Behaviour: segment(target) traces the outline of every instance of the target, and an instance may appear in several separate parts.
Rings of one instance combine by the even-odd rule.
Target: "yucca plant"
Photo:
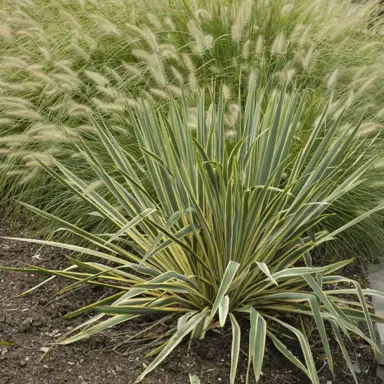
[[[207,331],[232,324],[232,344],[230,382],[235,382],[240,350],[241,330],[239,318],[250,321],[248,379],[252,368],[257,382],[262,374],[263,358],[267,338],[289,360],[299,368],[316,384],[319,380],[310,342],[312,336],[304,325],[313,322],[331,372],[334,368],[328,337],[332,334],[337,341],[353,376],[357,380],[343,337],[356,333],[378,352],[372,320],[383,320],[372,314],[364,296],[382,294],[361,288],[358,282],[336,274],[348,261],[322,266],[313,266],[310,251],[384,206],[368,211],[331,233],[317,229],[326,216],[326,212],[336,200],[363,182],[362,176],[375,160],[355,162],[347,172],[342,165],[351,159],[362,144],[356,135],[359,125],[336,136],[340,121],[329,119],[327,107],[298,156],[292,156],[292,148],[300,129],[304,103],[298,92],[274,91],[268,99],[251,87],[232,137],[226,137],[224,117],[225,103],[222,89],[217,101],[209,106],[207,115],[204,94],[199,97],[196,129],[189,128],[188,103],[172,103],[167,114],[144,102],[131,114],[144,165],[137,163],[116,141],[106,127],[98,127],[100,139],[124,180],[122,184],[104,170],[85,143],[80,152],[114,198],[114,204],[110,203],[58,161],[53,168],[42,164],[48,173],[86,202],[90,210],[110,221],[116,229],[114,233],[94,234],[41,210],[28,206],[33,211],[51,220],[89,243],[90,247],[40,240],[18,239],[62,248],[79,253],[82,257],[70,257],[71,266],[63,271],[32,267],[23,270],[65,277],[73,281],[62,293],[89,283],[114,288],[113,294],[67,315],[71,317],[94,311],[98,312],[64,337],[59,343],[66,344],[81,340],[115,325],[149,314],[178,319],[166,340],[151,353],[158,354],[139,377],[137,383],[159,365],[185,337],[204,338]],[[286,343],[287,338],[297,338],[302,351],[302,358],[292,354]],[[142,184],[142,172],[146,172],[155,192],[155,199]],[[365,335],[357,325],[363,321],[370,335]],[[355,295],[358,299],[348,301],[344,294]]]

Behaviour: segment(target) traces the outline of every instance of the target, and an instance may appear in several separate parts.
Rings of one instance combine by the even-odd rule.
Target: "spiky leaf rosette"
[[[64,292],[84,284],[96,284],[114,288],[116,292],[110,296],[71,313],[70,317],[94,310],[98,313],[72,331],[60,342],[65,344],[84,339],[115,325],[141,316],[156,315],[178,318],[171,337],[154,351],[158,354],[136,381],[139,382],[168,356],[185,337],[203,338],[207,330],[231,324],[233,337],[230,382],[235,382],[240,349],[241,330],[239,317],[250,321],[249,344],[249,364],[257,381],[261,377],[266,339],[270,340],[282,354],[305,373],[313,383],[320,383],[308,335],[304,328],[305,320],[313,320],[329,366],[333,372],[333,361],[328,338],[332,335],[337,341],[355,379],[355,372],[342,337],[357,334],[378,351],[372,320],[382,320],[370,314],[365,295],[381,295],[375,291],[363,289],[356,282],[338,275],[337,271],[349,262],[343,262],[319,267],[312,265],[310,251],[383,207],[377,207],[331,233],[315,230],[326,216],[325,212],[339,198],[362,182],[361,177],[374,161],[356,161],[347,172],[342,163],[349,161],[361,143],[356,136],[359,126],[335,136],[341,119],[329,119],[327,107],[297,157],[291,155],[295,136],[300,135],[301,118],[305,105],[297,92],[275,91],[266,100],[251,88],[245,106],[241,108],[233,139],[227,140],[224,119],[225,103],[222,89],[216,103],[209,106],[207,115],[203,93],[198,99],[197,130],[190,130],[187,103],[171,104],[169,113],[160,112],[145,102],[133,112],[134,127],[145,167],[138,164],[120,147],[106,127],[98,127],[100,139],[125,182],[121,183],[106,172],[85,144],[81,154],[114,198],[112,205],[58,161],[55,168],[43,165],[49,174],[75,193],[88,204],[91,212],[96,212],[117,227],[114,234],[96,235],[38,209],[30,208],[88,242],[90,247],[39,240],[25,240],[59,247],[89,256],[89,261],[79,258],[71,258],[72,266],[64,271],[48,270],[34,267],[26,270],[61,276],[73,280]],[[302,351],[302,359],[294,355],[286,344],[286,335],[297,339]],[[146,172],[157,197],[149,194],[141,182],[142,172]],[[367,325],[369,336],[365,335],[357,325],[360,320]],[[348,302],[341,294],[357,296],[355,301]]]

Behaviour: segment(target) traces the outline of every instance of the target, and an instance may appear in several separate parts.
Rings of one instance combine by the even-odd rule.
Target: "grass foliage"
[[[225,87],[221,88],[217,101],[206,108],[204,93],[197,98],[196,130],[190,129],[189,102],[172,102],[168,112],[162,112],[144,100],[131,115],[142,158],[139,162],[123,149],[105,126],[98,127],[99,138],[123,182],[106,171],[85,142],[79,146],[79,151],[113,198],[113,205],[59,161],[48,166],[41,161],[41,166],[56,180],[84,201],[88,209],[108,221],[114,229],[113,233],[94,234],[58,217],[30,206],[31,210],[56,223],[62,228],[83,239],[87,247],[52,241],[19,239],[63,248],[91,258],[70,257],[71,266],[64,270],[48,270],[37,267],[26,268],[27,272],[39,272],[71,279],[72,283],[61,290],[61,294],[90,283],[114,288],[113,294],[67,315],[72,317],[92,311],[97,312],[59,341],[66,344],[81,340],[115,325],[143,316],[177,319],[167,335],[152,352],[155,357],[138,378],[137,383],[154,369],[187,337],[203,339],[207,331],[231,325],[232,345],[230,382],[235,383],[241,344],[240,319],[245,318],[250,323],[247,377],[254,376],[257,382],[262,374],[263,358],[267,339],[291,362],[304,372],[313,383],[320,383],[311,345],[314,337],[319,341],[330,370],[335,370],[328,338],[335,338],[356,382],[355,370],[343,339],[355,333],[379,352],[372,320],[383,320],[371,314],[364,296],[384,294],[361,288],[357,282],[337,274],[349,261],[313,266],[311,255],[313,250],[384,207],[379,206],[331,232],[318,229],[333,204],[364,181],[363,176],[375,161],[355,156],[363,144],[359,135],[361,123],[348,130],[339,131],[343,113],[335,121],[330,115],[330,102],[325,108],[299,153],[295,148],[295,137],[301,133],[305,101],[298,92],[274,91],[260,97],[251,85],[245,104],[240,106],[234,135],[228,141],[225,124]],[[286,341],[295,338],[303,353],[298,357],[290,351]],[[145,172],[155,194],[149,194],[142,181]],[[369,331],[366,336],[358,326],[362,321]],[[353,164],[345,170],[344,163]]]
[[[42,164],[49,166],[57,159],[81,176],[104,196],[109,195],[72,143],[82,138],[97,156],[105,169],[112,171],[114,166],[103,149],[93,123],[103,121],[125,149],[135,156],[135,141],[127,110],[136,105],[141,97],[160,106],[172,98],[180,98],[183,91],[189,99],[189,126],[196,126],[197,114],[193,96],[199,89],[215,83],[223,83],[223,97],[228,101],[225,113],[225,130],[228,137],[239,134],[234,130],[238,117],[238,87],[243,101],[248,91],[247,83],[257,83],[261,89],[268,83],[280,85],[290,81],[307,90],[309,122],[323,109],[332,90],[335,96],[329,108],[330,115],[337,119],[346,104],[351,108],[344,116],[344,123],[355,125],[365,111],[365,119],[359,131],[363,138],[380,134],[384,116],[382,106],[384,85],[382,23],[378,16],[380,8],[374,0],[357,4],[351,1],[297,0],[288,1],[212,0],[154,0],[149,2],[133,0],[90,1],[78,0],[63,1],[23,0],[18,2],[1,0],[0,25],[0,156],[0,185],[6,204],[16,197],[39,207],[52,209],[62,217],[102,232],[110,229],[108,221],[87,213],[87,206],[79,199],[74,199],[42,170]],[[331,208],[336,215],[326,220],[326,227],[333,230],[353,219],[361,212],[371,208],[381,199],[382,162],[378,162],[377,167],[367,174],[369,181],[341,199]],[[335,256],[358,253],[372,258],[381,251],[384,237],[381,217],[374,216],[341,235],[328,250]],[[383,153],[380,143],[370,147],[369,156]],[[363,152],[356,152],[354,162]],[[306,132],[314,128],[307,123]]]

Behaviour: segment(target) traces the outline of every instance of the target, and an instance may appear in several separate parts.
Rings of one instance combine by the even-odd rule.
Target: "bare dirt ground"
[[[28,296],[16,297],[22,292],[43,280],[42,276],[9,272],[0,272],[0,340],[11,341],[13,345],[9,347],[0,347],[0,384],[132,384],[148,362],[138,344],[129,343],[116,350],[117,346],[130,336],[145,328],[146,324],[139,322],[124,325],[83,342],[67,346],[59,346],[54,348],[42,359],[46,347],[51,346],[58,337],[85,319],[67,320],[63,318],[65,314],[103,296],[103,290],[87,287],[65,296],[55,296],[56,292],[63,287],[63,282],[57,279]],[[230,347],[231,340],[229,330],[220,335],[211,334],[204,341],[192,343],[191,347],[186,343],[168,358],[167,362],[144,380],[144,384],[189,384],[188,373],[199,376],[203,384],[219,383],[224,384],[229,383]],[[63,268],[66,262],[64,254],[57,250],[45,248],[44,251],[35,245],[0,239],[0,265],[19,266],[26,264],[34,264],[50,268]],[[264,365],[263,376],[259,384],[309,384],[309,380],[288,363],[276,350],[268,346]],[[353,360],[358,359],[359,382],[363,384],[379,384],[379,380],[375,378],[375,365],[371,351],[363,342],[356,340],[354,346],[349,346]],[[350,384],[354,382],[335,344],[331,346],[334,351],[336,371],[333,377],[319,356],[317,362],[320,370],[321,384]],[[2,217],[0,221],[0,236],[27,237],[24,225]],[[245,352],[239,367],[238,383],[245,383],[246,357]],[[356,267],[348,271],[349,275],[365,283],[365,274]],[[159,329],[155,332],[165,332],[165,327]]]

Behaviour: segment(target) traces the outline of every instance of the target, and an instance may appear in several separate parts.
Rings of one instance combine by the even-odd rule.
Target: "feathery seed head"
[[[149,107],[155,103],[155,99],[153,97],[149,92],[145,91],[143,91],[143,96],[139,98],[138,99],[139,103],[142,103],[149,108]]]
[[[315,49],[314,45],[312,45],[307,52],[305,56],[301,60],[303,68],[306,70],[308,70],[313,64],[315,60]]]
[[[154,88],[150,88],[150,92],[154,95],[161,99],[163,99],[167,100],[169,98],[168,94],[164,91],[160,89]]]
[[[250,72],[248,79],[248,89],[250,89],[257,84],[258,78],[258,73],[256,69],[252,69]]]
[[[68,90],[72,90],[77,88],[79,84],[78,78],[71,75],[60,73],[53,73],[52,76],[53,80],[56,80],[56,86],[59,86]]]
[[[284,5],[281,10],[281,15],[284,16],[288,15],[294,8],[294,4],[289,3],[289,4]]]
[[[122,64],[125,70],[135,76],[139,76],[138,77],[142,75],[142,72],[137,66],[131,65],[123,61],[123,63]]]
[[[107,103],[103,101],[98,98],[92,98],[91,100],[92,102],[97,108],[98,109],[104,112],[121,112],[124,110],[124,106],[123,105],[119,105],[115,103]]]
[[[195,130],[197,129],[198,120],[197,117],[197,108],[193,107],[194,108],[188,108],[188,119],[187,124],[189,129],[194,131]]]
[[[60,60],[62,61],[58,61],[54,62],[54,66],[64,71],[68,75],[72,76],[72,77],[77,79],[77,72],[71,69],[71,62],[68,60]],[[36,70],[41,70],[44,68],[40,67],[42,68],[33,68]]]
[[[299,46],[302,47],[308,44],[312,44],[311,34],[313,26],[310,23],[307,27],[303,26],[302,30],[298,29],[297,32],[299,39]]]
[[[198,87],[198,82],[196,77],[194,73],[191,72],[188,76],[188,82],[189,86],[192,91],[197,91]]]
[[[158,18],[157,16],[156,16],[152,13],[147,13],[147,15],[146,15],[148,20],[156,29],[161,30],[162,30],[162,26],[161,22]]]
[[[12,135],[0,136],[0,143],[7,144],[12,144],[23,143],[27,141],[28,141],[28,137],[26,135],[20,134],[16,134]]]
[[[85,133],[92,133],[97,132],[97,130],[93,125],[89,125],[83,124],[85,125],[80,125],[74,128],[74,129],[76,132]]]
[[[210,72],[215,73],[213,74],[218,74],[220,73],[220,69],[215,65],[211,65],[209,68]]]
[[[46,48],[47,47],[41,46],[38,48],[42,56],[48,61],[52,60],[52,56],[48,49]]]
[[[173,44],[169,43],[164,43],[159,45],[159,48],[163,55],[166,56],[172,57],[173,59],[177,60],[178,56],[176,55],[178,54],[177,49]]]
[[[7,170],[6,174],[8,178],[9,177],[25,175],[26,173],[26,171],[24,170]],[[5,169],[7,168],[6,166]]]
[[[0,127],[2,127],[10,125],[13,121],[12,119],[6,118],[0,118]]]
[[[248,25],[251,15],[252,5],[252,1],[250,0],[241,0],[241,5],[240,5],[238,10],[234,21],[231,28],[231,35],[233,40],[236,41],[241,41],[244,32],[244,28]]]
[[[32,138],[36,139],[42,142],[51,142],[49,141],[56,142],[66,142],[70,140],[67,134],[57,129],[56,130],[44,131],[38,132],[40,133]]]
[[[175,25],[170,17],[166,17],[164,20],[165,23],[170,29],[172,31],[176,30],[176,26]]]
[[[327,88],[332,88],[335,84],[336,83],[339,72],[339,71],[340,70],[336,69],[330,73],[327,77],[327,81],[326,84]]]
[[[195,42],[194,50],[195,50],[197,54],[201,55],[202,54],[207,50],[211,49],[213,41],[213,40],[212,36],[208,35],[204,35],[202,29],[198,26],[194,20],[190,20],[187,24],[188,29],[190,34],[194,40]]]
[[[274,41],[273,42],[271,49],[271,55],[274,56],[280,56],[284,54],[285,53],[286,45],[286,40],[285,36],[283,32],[280,32],[276,37]]]
[[[92,14],[89,16],[95,23],[95,24],[99,29],[99,30],[107,35],[113,36],[117,36],[117,37],[121,36],[121,33],[118,27],[108,19],[105,17],[101,15],[97,14]]]
[[[156,34],[147,26],[143,27],[143,36],[153,52],[158,52],[159,50],[159,46],[157,40]]]
[[[134,98],[128,97],[127,96],[124,98],[126,106],[129,107],[137,107],[138,103]]]
[[[73,41],[72,41],[70,45],[73,51],[86,62],[90,60],[90,54],[83,49],[77,42]]]
[[[59,128],[54,124],[39,122],[40,123],[35,123],[31,125],[25,133],[30,136],[33,135],[40,134],[44,132],[51,132]]]
[[[47,84],[50,84],[54,82],[54,79],[50,76],[46,74],[41,71],[37,70],[32,70],[29,68],[27,68],[27,69],[29,73],[40,81]]]
[[[119,93],[117,89],[113,87],[109,86],[103,87],[105,86],[99,86],[99,85],[95,87],[105,96],[111,99],[115,99],[119,97]]]
[[[33,106],[32,102],[23,97],[7,96],[0,96],[0,104],[5,102],[8,103],[14,103],[18,105],[21,105],[29,107]]]
[[[87,195],[92,192],[98,189],[104,185],[102,181],[98,179],[89,184],[83,191],[84,195]]]
[[[234,139],[236,136],[236,131],[233,129],[229,129],[224,132],[224,134],[226,139],[229,140]],[[234,125],[233,123],[232,126]]]
[[[104,69],[112,79],[118,83],[121,83],[123,80],[120,74],[114,69],[110,67],[106,66]]]
[[[39,89],[44,87],[44,84],[40,82],[28,81],[24,81],[26,82],[18,83],[6,83],[5,88],[15,92],[19,92],[23,94],[27,93],[28,92],[33,92]]]
[[[379,160],[375,162],[374,167],[378,169],[383,169],[384,167],[384,159],[379,159]]]
[[[229,88],[226,84],[223,84],[222,88],[223,96],[224,100],[229,100],[231,96],[231,92]]]
[[[290,83],[293,79],[295,75],[296,72],[295,69],[292,68],[285,70],[286,74],[285,72],[285,77],[284,81],[287,81],[285,82]]]
[[[374,74],[370,77],[372,78],[365,78],[363,83],[357,90],[356,95],[360,97],[365,95],[365,92],[370,89],[370,88],[375,86],[377,80],[377,76]]]
[[[233,103],[228,106],[228,111],[232,116],[236,116],[237,117],[240,111],[240,108],[238,104],[234,103]]]
[[[191,58],[191,56],[185,53],[182,54],[183,61],[185,65],[188,69],[191,72],[195,72],[195,67]]]
[[[0,24],[0,40],[6,40],[4,41],[11,40],[13,37],[12,32],[10,26],[6,24],[2,24],[1,26]]]
[[[35,38],[36,32],[31,30],[30,28],[26,28],[28,29],[23,29],[15,31],[14,34],[16,37],[20,38],[31,39]],[[43,35],[42,37],[41,35],[41,39],[44,39]]]
[[[172,85],[167,85],[167,89],[169,90],[172,95],[173,96],[178,98],[182,97],[182,89],[180,87]]]
[[[37,120],[41,120],[42,118],[40,114],[38,112],[31,109],[23,108],[25,109],[18,109],[10,111],[6,111],[5,114],[10,117],[13,117],[19,119],[32,121]]]
[[[171,66],[171,71],[175,78],[179,84],[183,84],[184,83],[184,79],[182,74],[173,66]]]
[[[84,73],[86,76],[96,84],[103,87],[109,84],[109,80],[107,78],[100,74],[100,73],[88,70],[85,70]]]
[[[25,162],[27,167],[40,167],[41,163],[48,166],[52,163],[53,158],[51,154],[43,152],[31,152],[29,153],[23,157],[23,161]]]
[[[361,125],[359,132],[358,132],[360,136],[365,137],[369,137],[375,135],[382,129],[382,125],[374,122],[366,122]]]
[[[23,185],[28,183],[35,179],[38,175],[38,169],[36,166],[33,170],[27,173],[25,173],[23,177],[19,180],[19,184]],[[8,175],[9,177],[9,174]]]
[[[87,117],[92,114],[92,109],[88,106],[83,104],[79,104],[74,102],[68,107],[68,114],[69,116],[78,117]]]
[[[24,58],[18,57],[3,56],[1,61],[0,64],[4,69],[23,69],[27,67],[28,67],[28,63],[26,62]]]
[[[159,66],[158,68],[154,67],[151,67],[150,70],[151,73],[153,78],[157,83],[158,85],[162,87],[166,86],[168,82],[164,71],[160,62],[159,61]]]
[[[125,26],[132,32],[133,32],[138,35],[144,38],[145,38],[145,34],[143,30],[137,26],[131,23],[127,22],[126,21]]]
[[[225,123],[227,127],[232,128],[236,123],[238,119],[239,113],[240,108],[239,108],[238,104],[233,103],[228,106],[227,111],[228,111],[225,115],[224,120],[225,118]]]
[[[256,45],[255,51],[258,56],[262,56],[264,49],[264,39],[262,35],[259,35],[257,40]]]
[[[211,20],[212,18],[212,16],[208,10],[202,8],[198,8],[195,13],[195,17],[199,20],[203,20],[203,19],[207,20]]]
[[[76,30],[76,29],[80,30],[81,28],[81,27],[78,21],[74,18],[72,14],[63,9],[59,9],[60,17],[69,24],[71,28]]]
[[[374,187],[381,188],[381,190],[384,186],[384,181],[376,181],[370,184]],[[384,201],[384,200],[382,200],[378,201],[382,204]]]
[[[32,65],[28,65],[28,67],[24,69],[26,70],[29,71],[43,71],[44,67],[43,65],[39,64],[30,64]]]
[[[384,108],[383,108],[376,114],[376,118],[380,119],[384,118]]]
[[[249,58],[250,50],[251,40],[248,40],[244,43],[243,48],[242,55],[245,60],[247,60]]]
[[[143,50],[139,49],[136,49],[132,50],[133,57],[134,56],[147,62],[148,66],[152,61],[153,63],[153,55]]]

